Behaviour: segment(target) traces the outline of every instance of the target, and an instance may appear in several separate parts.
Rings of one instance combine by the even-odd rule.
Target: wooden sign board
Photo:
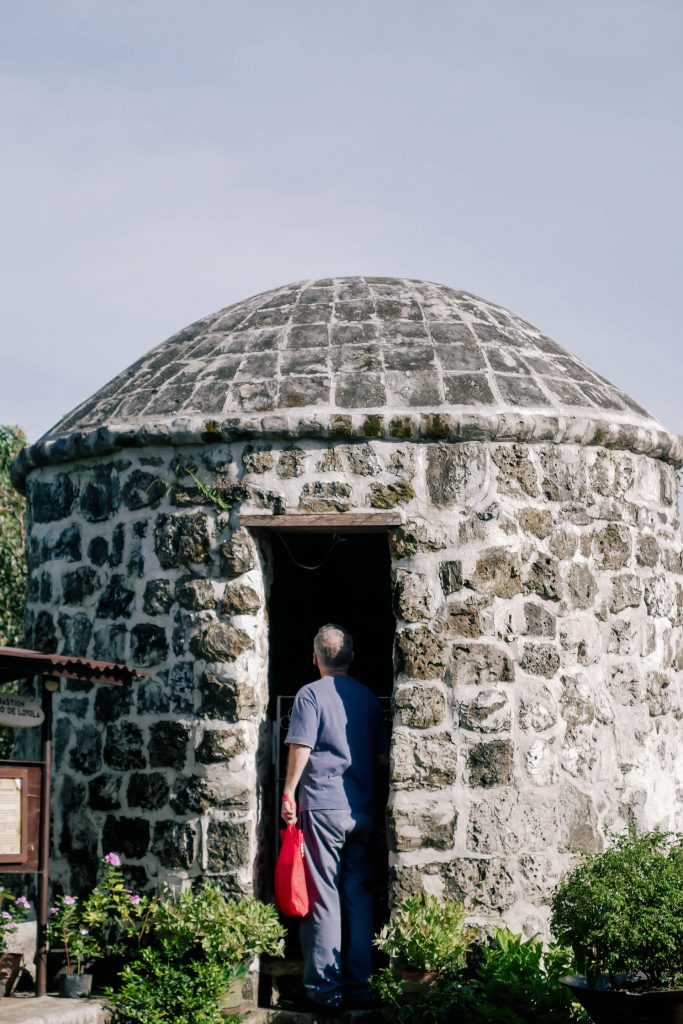
[[[15,872],[32,872],[39,869],[39,838],[41,775],[41,765],[29,765],[25,762],[3,762],[0,766],[0,873]]]

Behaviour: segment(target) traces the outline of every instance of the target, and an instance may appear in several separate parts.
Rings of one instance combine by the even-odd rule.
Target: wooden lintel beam
[[[402,520],[400,513],[391,512],[361,513],[307,513],[282,515],[262,514],[241,515],[240,522],[242,526],[253,529],[264,529],[274,531],[283,531],[321,533],[337,532],[350,533],[354,532],[359,533],[384,532],[390,528],[401,524]]]

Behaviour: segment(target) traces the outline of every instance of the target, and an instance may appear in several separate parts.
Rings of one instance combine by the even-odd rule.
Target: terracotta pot
[[[590,987],[585,976],[571,976],[560,979],[570,990],[574,999],[584,1007],[596,1024],[683,1024],[683,989],[636,992],[611,989],[607,984]]]
[[[227,991],[221,994],[218,1001],[221,1014],[225,1017],[236,1012],[241,1005],[243,998],[243,978],[236,978],[232,980]]]
[[[9,995],[23,965],[23,955],[20,953],[12,953],[6,952],[0,954],[0,984],[4,985],[4,995]]]
[[[399,976],[402,982],[402,993],[409,1000],[420,992],[420,990],[426,986],[433,984],[437,976],[436,972],[421,972],[402,969],[399,972]]]
[[[92,974],[64,974],[60,976],[59,983],[59,995],[65,998],[85,998],[89,996],[92,988]]]

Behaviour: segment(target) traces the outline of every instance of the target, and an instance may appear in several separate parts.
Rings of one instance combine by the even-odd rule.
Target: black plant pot
[[[560,979],[570,990],[574,999],[584,1007],[596,1024],[683,1024],[683,989],[637,992],[622,990],[614,990],[606,986],[590,987],[585,976],[571,976]]]
[[[130,961],[130,957],[126,957],[122,955],[109,955],[93,962],[89,969],[93,977],[93,990],[100,992],[106,988],[110,987],[117,991],[120,986],[120,974],[126,964]]]
[[[64,974],[60,976],[59,985],[59,990],[60,996],[67,998],[87,998],[90,994],[92,986],[92,974]]]

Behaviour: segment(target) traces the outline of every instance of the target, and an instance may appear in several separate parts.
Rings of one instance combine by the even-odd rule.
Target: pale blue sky
[[[184,325],[243,297],[303,277],[366,273],[427,278],[473,291],[528,318],[640,401],[671,430],[683,432],[679,327],[683,199],[683,4],[676,0],[256,0],[0,0],[0,40],[3,317],[0,422],[19,422],[32,440],[142,353]]]

